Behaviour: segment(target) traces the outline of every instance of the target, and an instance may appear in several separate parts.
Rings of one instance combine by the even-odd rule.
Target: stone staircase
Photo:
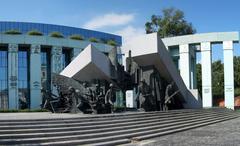
[[[139,141],[165,135],[183,131],[215,123],[237,118],[240,114],[231,110],[215,108],[217,109],[179,110],[175,110],[164,112],[141,112],[118,114],[92,115],[76,118],[42,119],[33,119],[25,120],[21,119],[11,120],[0,120],[0,145],[77,145],[117,145],[130,143],[133,141]]]

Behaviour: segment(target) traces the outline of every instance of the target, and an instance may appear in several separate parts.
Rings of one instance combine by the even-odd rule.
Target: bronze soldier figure
[[[109,86],[111,87],[107,90],[105,97],[105,104],[108,108],[109,106],[112,114],[114,111],[114,103],[116,100],[116,94],[114,90],[114,89],[112,82]]]
[[[139,102],[140,106],[140,110],[147,111],[151,111],[152,109],[153,101],[151,100],[153,100],[150,86],[148,86],[146,82],[144,81],[146,80],[142,80],[139,85],[138,88],[137,98],[136,101]]]

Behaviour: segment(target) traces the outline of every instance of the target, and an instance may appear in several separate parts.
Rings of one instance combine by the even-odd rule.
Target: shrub
[[[53,32],[49,35],[52,37],[60,38],[64,38],[64,36],[59,32]]]
[[[98,43],[99,41],[99,40],[93,37],[89,38],[89,41],[92,42]]]
[[[84,37],[80,35],[73,35],[69,37],[71,38],[69,39],[78,40],[84,40]]]
[[[107,44],[113,46],[117,46],[117,43],[113,40],[109,40],[108,39]]]
[[[28,32],[28,36],[29,35],[41,36],[44,35],[40,32],[36,30],[32,30]]]
[[[16,35],[23,34],[18,30],[7,30],[9,31],[5,31],[4,34]]]

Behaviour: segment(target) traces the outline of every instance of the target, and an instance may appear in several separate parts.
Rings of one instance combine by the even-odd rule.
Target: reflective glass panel
[[[7,52],[7,49],[4,49],[0,48],[0,109],[8,109],[8,68],[7,59],[8,61],[7,54],[8,56]]]
[[[50,91],[51,87],[51,65],[50,58],[51,60],[50,52],[48,48],[41,48],[41,79],[42,87],[47,90]]]
[[[30,106],[29,89],[29,60],[28,53],[27,49],[23,49],[18,51],[18,82],[19,100],[19,109],[28,109]]]

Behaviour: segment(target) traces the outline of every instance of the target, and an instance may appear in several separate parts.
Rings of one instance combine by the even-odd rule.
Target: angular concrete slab
[[[144,35],[143,36],[137,37],[133,39],[127,44],[123,46],[124,50],[131,50],[133,59],[138,65],[143,66],[154,65],[156,68],[165,79],[169,82],[170,82],[174,81],[181,94],[183,98],[187,103],[186,103],[185,107],[192,108],[196,108],[196,104],[198,103],[197,99],[195,99],[186,87],[174,63],[171,58],[171,57],[161,39],[156,33],[152,34]]]
[[[60,74],[68,77],[71,78],[75,79],[79,81],[89,81],[93,79],[100,79],[111,80],[110,63],[110,61],[108,57],[104,54],[98,50],[92,45],[90,44],[63,70]]]

